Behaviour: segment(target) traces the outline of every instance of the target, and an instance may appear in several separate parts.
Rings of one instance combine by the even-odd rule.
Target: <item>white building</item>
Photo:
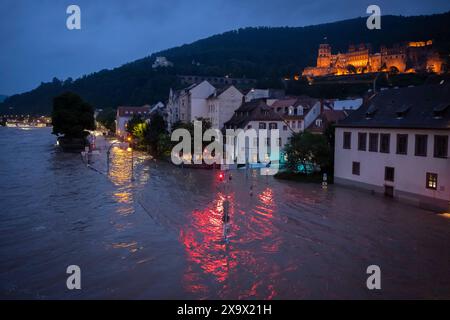
[[[449,149],[450,121],[450,85],[441,84],[382,91],[370,99],[345,119],[338,123],[335,134],[335,182],[359,187],[381,193],[428,208],[448,211],[450,207],[450,168]]]
[[[118,106],[116,116],[116,135],[121,138],[125,138],[128,135],[126,130],[128,121],[132,119],[134,116],[138,116],[144,118],[142,119],[147,119],[150,115],[150,111],[151,107],[149,105],[145,105],[141,107]]]
[[[235,87],[232,85],[216,91],[208,98],[208,117],[211,122],[212,128],[218,129],[222,129],[226,121],[230,120],[234,113],[236,109],[240,107],[243,101],[243,94]]]
[[[200,118],[209,118],[209,109],[208,98],[216,92],[216,88],[206,81],[204,81],[199,84],[193,84],[186,88],[179,90],[170,90],[167,106],[169,131],[175,123],[179,121],[184,122],[190,122]]]
[[[156,57],[155,61],[152,66],[152,68],[169,67],[173,66],[173,63],[169,61],[166,57],[162,56],[157,56],[159,57]]]
[[[229,121],[225,122],[223,132],[227,129],[241,129],[245,130],[250,129],[255,129],[257,133],[260,130],[268,130],[268,134],[265,143],[268,148],[268,152],[261,158],[257,156],[258,152],[259,141],[258,137],[249,137],[244,144],[239,144],[238,138],[234,138],[233,141],[229,141],[229,137],[226,138],[226,151],[232,158],[236,157],[238,153],[245,154],[246,163],[254,164],[259,162],[262,163],[280,160],[281,154],[270,154],[270,144],[277,144],[281,153],[293,132],[286,127],[284,120],[270,107],[266,103],[265,99],[257,99],[249,102],[245,103],[235,111],[233,116]],[[272,142],[270,130],[279,130],[279,138]]]

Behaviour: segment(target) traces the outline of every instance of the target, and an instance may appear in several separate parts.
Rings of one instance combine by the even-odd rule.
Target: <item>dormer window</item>
[[[410,109],[411,107],[412,106],[408,104],[404,104],[397,108],[395,112],[398,119],[399,119],[403,118]]]
[[[366,118],[370,119],[371,118],[374,116],[378,109],[374,104],[371,104],[368,108],[366,112]]]
[[[438,105],[433,108],[433,114],[434,118],[442,118],[445,114],[448,109],[449,109],[450,105],[442,103]]]
[[[322,125],[322,119],[316,119],[315,123],[317,127],[321,127]]]

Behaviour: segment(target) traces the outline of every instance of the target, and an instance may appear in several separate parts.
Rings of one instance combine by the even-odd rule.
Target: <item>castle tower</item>
[[[317,67],[327,68],[331,66],[331,46],[327,44],[320,44],[318,52],[317,63]]]

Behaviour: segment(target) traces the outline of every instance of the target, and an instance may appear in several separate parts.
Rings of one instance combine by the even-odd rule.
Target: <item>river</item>
[[[115,148],[112,153],[111,171],[109,176],[88,168],[79,154],[65,154],[57,149],[50,129],[24,130],[0,127],[0,298],[10,299],[325,299],[450,298],[450,218],[365,192],[336,186],[323,190],[320,185],[280,181],[270,177],[260,176],[258,171],[232,171],[232,179],[220,182],[215,171],[184,169],[152,159],[144,154],[134,153],[134,180],[131,179],[130,152]],[[378,265],[381,271],[381,290],[368,290],[366,285],[368,265]],[[68,290],[66,267],[77,264],[81,270],[81,290]],[[225,238],[222,217],[224,202],[227,198],[229,202],[230,219]],[[104,152],[93,162],[103,168],[102,157],[106,158]]]

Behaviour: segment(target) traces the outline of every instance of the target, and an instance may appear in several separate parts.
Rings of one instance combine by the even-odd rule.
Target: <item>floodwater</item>
[[[128,299],[323,299],[450,298],[450,216],[430,212],[360,191],[333,186],[324,191],[320,185],[278,181],[271,177],[260,176],[258,171],[232,171],[232,180],[220,184],[215,171],[183,169],[134,153],[134,181],[131,180],[131,153],[117,148],[113,148],[110,176],[104,175],[106,154],[102,152],[91,165],[104,173],[88,168],[79,154],[66,154],[56,150],[50,129],[24,130],[0,127],[0,299],[59,299],[119,298]],[[77,264],[81,269],[81,290],[68,290],[66,286],[66,267]],[[381,290],[368,290],[366,286],[366,268],[371,265],[379,265],[381,272]],[[225,229],[222,219],[225,200],[229,203],[230,220]]]

